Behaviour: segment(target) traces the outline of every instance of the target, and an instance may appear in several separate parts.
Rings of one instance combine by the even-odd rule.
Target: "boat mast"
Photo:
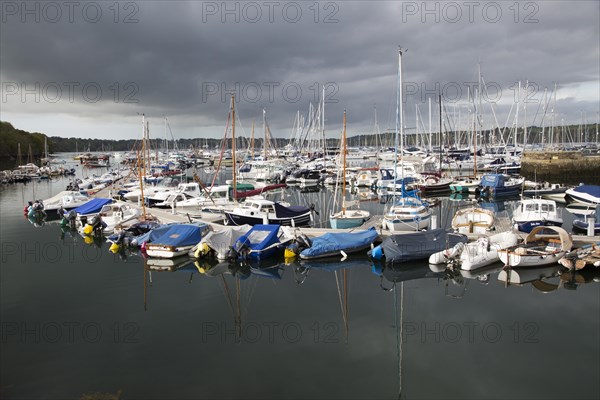
[[[343,132],[342,137],[343,149],[343,153],[342,160],[343,164],[342,185],[342,215],[346,215],[345,214],[346,209],[345,204],[346,178],[346,151],[347,153],[346,144],[346,110],[344,110],[343,119]]]
[[[442,137],[443,137],[442,132],[442,98],[441,93],[438,94],[439,106],[439,145],[440,149],[439,156],[440,157],[439,162],[440,174],[442,171],[443,148]]]
[[[165,132],[165,147],[167,159],[169,158],[169,153],[168,149],[169,149],[168,143],[167,126],[167,118],[165,115],[164,118],[165,126],[164,124]]]
[[[18,143],[17,160],[16,168],[17,166],[17,168],[22,165],[22,156],[20,143]]]
[[[398,73],[397,96],[396,121],[396,128],[395,165],[395,169],[397,169],[397,163],[398,159],[397,155],[398,145],[398,132],[400,132],[400,148],[401,156],[403,159],[404,143],[403,114],[402,95],[402,61],[403,49],[399,46],[398,52],[399,56],[398,65]],[[404,164],[402,161],[401,166],[401,173],[402,185],[404,185]]]
[[[140,183],[140,190],[142,210],[143,214],[143,218],[145,219],[146,215],[145,203],[144,194],[144,187],[143,176],[144,178],[146,173],[145,170],[145,156],[146,136],[147,126],[145,122],[145,114],[142,114],[142,121],[143,133],[142,144],[141,159],[139,152],[138,155],[139,177]]]
[[[326,162],[326,148],[325,127],[325,89],[323,84],[322,91],[322,95],[321,116],[321,126],[323,141],[323,165],[325,168]]]
[[[254,160],[254,135],[255,121],[254,118],[252,123],[251,140],[251,160]]]
[[[432,112],[431,105],[431,97],[429,97],[428,100],[428,108],[429,128],[429,153],[432,153],[432,115],[431,110]]]
[[[552,116],[552,120],[551,135],[551,139],[550,139],[552,148],[554,145],[554,133],[555,119],[556,99],[556,94],[557,86],[555,82],[554,87],[553,99]]]
[[[476,125],[477,111],[475,105],[475,99],[477,95],[477,89],[474,97],[473,98],[474,111],[473,118],[473,145],[474,159],[473,164],[474,162],[473,171],[473,178],[476,179],[477,173],[477,123]]]
[[[524,151],[527,143],[527,112],[528,92],[528,80],[526,80],[525,89],[524,107],[523,138],[523,150],[521,151]]]
[[[515,115],[515,120],[514,127],[515,125],[514,136],[513,140],[514,142],[515,152],[517,151],[518,139],[517,141],[518,125],[518,119],[520,104],[521,81],[518,82],[517,101],[517,105]]]
[[[235,151],[236,147],[235,138],[235,95],[233,92],[231,95],[232,125],[232,155],[233,177],[233,194],[234,202],[237,201],[236,192],[237,187],[236,164],[236,155]],[[263,112],[264,114],[264,109]]]
[[[267,110],[263,109],[263,120],[264,140],[264,145],[263,143],[264,151],[264,161],[267,161],[267,151],[268,145],[267,147],[268,139],[268,135],[266,121],[266,111]]]

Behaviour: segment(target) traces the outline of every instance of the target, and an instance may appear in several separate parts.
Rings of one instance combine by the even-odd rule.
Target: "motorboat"
[[[595,205],[600,204],[600,185],[581,185],[576,187],[569,189],[565,191],[567,203],[571,203],[575,202],[582,203],[590,205]]]
[[[242,225],[247,224],[251,225],[262,224],[274,224],[292,226],[305,226],[310,224],[312,215],[312,208],[300,206],[293,206],[287,207],[277,202],[264,199],[249,199],[231,211],[225,211],[225,224]]]
[[[513,221],[516,227],[519,231],[529,233],[535,226],[562,226],[563,221],[561,213],[557,206],[555,201],[538,198],[534,198],[532,199],[525,199],[521,200],[513,215]]]
[[[90,201],[89,197],[82,194],[78,191],[63,191],[50,198],[43,201],[45,211],[57,211],[60,209],[67,211],[81,206]]]
[[[370,247],[374,241],[378,238],[378,234],[375,228],[373,227],[367,230],[349,233],[343,232],[329,232],[317,237],[310,239],[304,237],[300,237],[291,245],[286,250],[286,259],[298,255],[303,260],[309,260],[341,255],[344,259],[348,254],[361,252]]]
[[[517,178],[502,174],[486,174],[481,178],[480,187],[480,196],[491,198],[498,198],[514,196],[518,195],[521,192],[525,178]]]
[[[291,228],[275,224],[258,224],[253,226],[248,232],[239,237],[232,247],[233,251],[237,254],[239,258],[254,260],[262,260],[275,255],[278,251],[282,251],[294,238]]]
[[[225,260],[232,257],[231,248],[237,240],[251,229],[252,225],[242,225],[220,230],[213,230],[207,233],[195,248],[191,250],[194,257],[197,258],[205,257],[212,253],[219,260]]]
[[[167,229],[160,236],[150,243],[147,243],[144,250],[148,256],[158,258],[174,258],[188,253],[188,251],[200,242],[203,230],[206,229],[206,225],[192,224],[173,224]]]
[[[431,255],[447,248],[454,247],[458,242],[466,243],[468,239],[466,235],[450,232],[452,231],[440,228],[438,229],[401,234],[397,234],[386,237],[381,244],[370,251],[369,254],[373,259],[378,260],[385,258],[387,263],[398,263],[423,259],[428,259]]]

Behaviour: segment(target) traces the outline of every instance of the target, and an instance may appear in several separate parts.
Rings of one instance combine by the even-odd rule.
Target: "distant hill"
[[[24,163],[28,153],[28,149],[31,144],[33,156],[38,158],[43,155],[44,149],[44,143],[46,135],[39,133],[31,133],[15,128],[8,122],[0,121],[0,158],[16,158],[17,154],[18,144],[20,143]]]
[[[27,156],[29,145],[31,145],[33,155],[36,159],[43,155],[45,134],[39,133],[31,133],[14,128],[10,122],[0,121],[0,158],[17,158],[17,145],[20,143],[24,162]],[[69,152],[102,151],[130,151],[140,142],[134,139],[116,140],[76,138],[48,137],[49,153]],[[379,139],[372,134],[360,134],[348,138],[348,146],[394,146],[394,132],[381,132]],[[591,141],[595,141],[596,124],[589,124],[581,127],[576,125],[561,127],[555,127],[555,137],[563,136],[568,140],[579,139],[578,131],[588,132],[585,136]],[[221,139],[209,138],[196,139],[177,139],[177,145],[178,149],[200,148],[207,146],[211,149],[220,147]],[[540,135],[542,129],[538,127],[528,127],[529,137],[528,143],[534,143],[542,141]],[[500,128],[493,131],[486,130],[482,132],[483,141],[479,145],[484,146],[493,132],[496,138],[500,137]],[[417,136],[407,132],[405,139],[406,146],[411,146],[417,144]],[[244,137],[237,137],[237,149],[244,149],[248,147],[249,139]],[[272,138],[276,147],[282,148],[291,141],[286,138]],[[150,139],[150,145],[152,149],[163,147],[163,139]],[[339,147],[339,139],[327,138],[327,147]],[[263,138],[256,138],[255,147],[258,151],[262,146]],[[451,132],[445,132],[446,140],[452,142],[455,134]],[[434,131],[433,136],[434,145],[437,145],[439,135]],[[549,128],[545,127],[545,132],[546,142],[549,135]],[[522,127],[517,136],[522,137]],[[170,141],[169,148],[174,147]],[[508,127],[504,135],[508,135]],[[464,137],[465,132],[460,133]]]

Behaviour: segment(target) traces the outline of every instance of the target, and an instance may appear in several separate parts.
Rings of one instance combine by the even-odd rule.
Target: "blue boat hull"
[[[517,224],[518,230],[521,232],[529,233],[531,232],[533,228],[540,226],[554,226],[561,227],[562,225],[563,224],[559,223],[553,221],[549,221],[535,220],[533,221],[529,221],[518,223]]]
[[[275,224],[285,226],[290,226],[292,225],[291,221],[294,220],[294,226],[306,226],[310,224],[310,212],[296,217],[290,218],[285,218],[279,219],[277,218],[269,219],[269,224]],[[263,219],[246,216],[239,215],[228,212],[226,214],[227,222],[236,225],[242,225],[246,224],[251,225],[263,224]]]
[[[575,219],[573,222],[573,229],[579,231],[587,232],[588,227],[589,223],[584,220],[579,219]],[[600,222],[596,222],[594,225],[594,233],[596,234],[600,234]]]

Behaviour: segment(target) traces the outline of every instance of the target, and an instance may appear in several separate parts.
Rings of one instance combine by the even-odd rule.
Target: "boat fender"
[[[84,234],[89,236],[90,235],[91,235],[94,229],[92,225],[88,224],[86,224],[83,230]]]
[[[371,257],[376,260],[381,260],[383,257],[383,250],[381,246],[381,245],[377,246],[369,253],[371,253]]]
[[[209,253],[210,249],[210,248],[207,243],[203,242],[198,246],[198,247],[195,252],[194,255],[197,259],[198,258],[205,256]]]
[[[113,254],[115,254],[119,252],[120,248],[119,244],[115,243],[112,243],[109,249]]]
[[[291,245],[285,249],[284,254],[284,258],[285,260],[289,260],[295,258],[297,255],[296,250],[297,252],[297,250],[294,245],[296,244],[293,244]]]

